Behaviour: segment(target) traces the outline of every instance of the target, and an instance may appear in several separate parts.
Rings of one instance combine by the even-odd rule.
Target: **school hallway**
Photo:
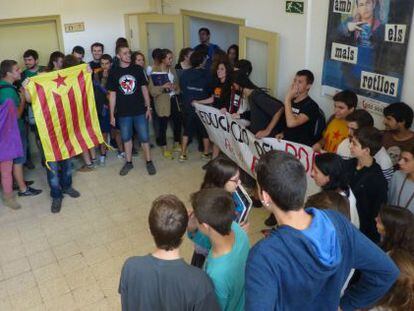
[[[82,194],[78,199],[64,197],[61,213],[55,214],[50,213],[51,200],[46,179],[46,171],[38,162],[35,170],[27,170],[26,179],[35,181],[34,186],[43,190],[43,194],[33,197],[17,198],[23,209],[14,211],[0,204],[0,310],[121,310],[118,288],[122,265],[128,257],[146,255],[154,249],[154,244],[148,228],[148,213],[154,198],[164,193],[176,194],[190,209],[189,194],[198,190],[201,184],[204,171],[200,168],[207,162],[201,161],[199,152],[190,152],[188,163],[179,163],[177,159],[169,161],[162,158],[160,149],[153,149],[154,161],[158,171],[155,176],[149,176],[145,170],[144,161],[140,156],[133,158],[134,168],[127,176],[122,177],[118,174],[124,160],[117,159],[116,152],[109,152],[106,167],[98,167],[93,172],[83,173],[74,171],[73,178],[74,187]],[[268,214],[263,208],[253,209],[249,217],[250,227],[250,240],[252,245],[263,236],[260,231]],[[181,249],[184,259],[189,263],[193,250],[193,243],[186,237]]]

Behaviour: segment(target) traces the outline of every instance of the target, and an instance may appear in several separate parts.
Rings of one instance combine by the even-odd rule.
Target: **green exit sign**
[[[302,1],[286,1],[286,12],[289,13],[304,14],[304,2]]]

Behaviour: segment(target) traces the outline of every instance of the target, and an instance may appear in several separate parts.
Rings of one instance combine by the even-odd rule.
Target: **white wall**
[[[175,1],[165,0],[164,13],[177,14],[182,9],[197,11],[240,18],[244,18],[247,26],[280,33],[280,41],[279,84],[276,88],[278,95],[284,94],[289,84],[290,75],[293,75],[296,68],[302,68],[305,64],[305,51],[306,17],[302,15],[287,15],[284,11],[285,1],[279,0],[261,0],[251,1],[229,0],[222,1],[220,0],[194,0],[190,1],[184,0],[177,0]]]
[[[124,14],[128,13],[143,12],[148,12],[153,1],[147,0],[51,0],[15,0],[11,1],[7,0],[0,0],[0,19],[42,16],[49,15],[60,15],[62,24],[62,29],[65,53],[70,53],[74,45],[80,45],[84,47],[86,51],[85,60],[89,61],[91,57],[89,49],[91,44],[96,41],[102,42],[105,46],[105,51],[112,55],[114,54],[115,40],[121,36],[125,36],[125,29]],[[65,33],[63,23],[85,22],[85,32]]]
[[[190,1],[186,0],[165,0],[164,13],[177,14],[182,9],[204,12],[246,19],[246,26],[258,28],[279,33],[280,37],[279,81],[276,88],[279,99],[283,97],[296,71],[303,68],[311,69],[317,78],[311,93],[312,97],[318,102],[329,116],[332,111],[332,102],[330,98],[321,95],[321,81],[329,4],[329,0],[311,0],[305,1],[305,14],[301,15],[285,13],[285,0],[261,0],[251,1],[229,0],[194,0]],[[414,81],[414,36],[414,23],[411,27],[410,43],[408,51],[402,99],[414,108],[414,90],[411,86]],[[377,126],[381,126],[381,117],[376,117]]]

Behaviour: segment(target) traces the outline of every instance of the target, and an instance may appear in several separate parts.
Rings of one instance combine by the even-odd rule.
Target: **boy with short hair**
[[[181,258],[179,249],[188,224],[188,213],[183,203],[175,195],[163,195],[154,200],[148,219],[150,231],[156,245],[155,251],[145,256],[132,257],[126,260],[122,270],[119,287],[123,311],[148,310],[195,310],[216,311],[220,310],[215,296],[212,282],[202,270],[189,265]]]
[[[187,151],[188,144],[195,131],[196,132],[199,140],[202,140],[203,147],[202,160],[209,160],[210,156],[209,151],[210,141],[206,130],[200,119],[197,115],[193,105],[195,102],[209,98],[212,95],[210,74],[208,70],[204,69],[204,64],[206,60],[205,56],[201,51],[196,51],[191,54],[190,59],[192,68],[185,70],[182,74],[180,80],[180,86],[183,103],[183,122],[184,128],[181,146],[181,154],[179,158],[180,163],[188,160]]]
[[[96,42],[91,45],[91,52],[93,59],[88,63],[91,68],[92,69],[94,74],[95,74],[101,71],[101,65],[100,61],[102,56],[103,56],[104,50],[104,46],[103,44],[99,42]]]
[[[349,90],[345,90],[338,93],[333,97],[334,105],[334,113],[329,120],[326,128],[320,141],[313,145],[313,149],[318,152],[322,150],[329,152],[336,152],[338,146],[342,141],[348,137],[348,129],[347,124],[345,118],[355,110],[357,105],[358,101],[357,95],[353,92]]]
[[[24,62],[26,69],[22,72],[21,77],[21,82],[23,82],[26,78],[30,78],[35,76],[44,71],[45,67],[39,65],[39,56],[37,50],[29,49],[24,52],[23,57]],[[25,133],[25,137],[26,141],[23,143],[26,144],[27,154],[26,162],[23,165],[29,169],[34,169],[35,167],[33,163],[30,148],[29,135],[29,129],[35,132],[37,130],[36,128],[35,121],[32,108],[30,104],[26,102],[26,108],[24,112],[24,119],[26,124]]]
[[[353,135],[355,131],[364,127],[372,127],[374,123],[372,116],[365,110],[361,109],[357,109],[345,118],[347,123],[348,131],[348,139],[344,139],[340,144],[337,149],[336,153],[345,159],[349,159],[353,157],[350,151],[350,146]],[[394,171],[393,165],[391,159],[388,154],[384,147],[381,146],[380,150],[374,156],[375,160],[380,166],[384,176],[388,183],[390,181],[393,175]]]
[[[222,310],[225,311],[243,311],[245,302],[244,283],[244,276],[245,266],[249,250],[249,240],[246,234],[237,223],[233,222],[234,216],[234,204],[230,193],[223,189],[217,188],[207,188],[193,194],[191,200],[194,211],[190,218],[188,229],[190,238],[197,244],[206,249],[209,249],[209,254],[204,265],[204,269],[212,280],[215,288],[215,292]]]
[[[129,47],[122,46],[117,47],[116,52],[119,59],[119,66],[111,69],[108,79],[107,88],[109,90],[110,120],[111,125],[115,127],[115,114],[118,119],[126,156],[126,161],[119,174],[122,176],[126,176],[133,167],[132,158],[132,149],[133,145],[132,141],[133,129],[137,132],[143,149],[146,162],[146,168],[149,175],[156,175],[156,169],[152,161],[149,142],[149,133],[148,124],[152,116],[149,93],[147,86],[148,84],[143,67],[131,65],[131,53]]]
[[[26,161],[28,144],[26,128],[25,128],[23,115],[26,107],[26,101],[21,97],[20,93],[21,89],[20,90],[14,85],[21,80],[21,70],[15,60],[5,60],[1,62],[0,85],[0,104],[4,104],[8,100],[12,101],[17,110],[17,119],[21,142],[23,149],[23,155],[14,159],[13,160],[13,175],[18,187],[18,196],[35,196],[40,194],[42,190],[30,187],[33,181],[26,182],[24,179],[24,171],[23,166]]]
[[[259,191],[264,207],[275,215],[278,223],[277,229],[273,230],[268,237],[259,242],[251,249],[246,268],[246,311],[267,310],[340,310],[347,311],[371,306],[387,292],[398,276],[399,271],[393,262],[380,248],[370,241],[342,215],[335,211],[312,208],[304,209],[307,181],[305,169],[298,159],[288,153],[281,151],[271,151],[261,156],[256,168]],[[341,296],[341,290],[352,268],[360,269],[362,277]]]
[[[83,59],[85,54],[85,49],[81,46],[75,46],[74,48],[73,46],[72,52],[71,54],[76,57],[79,61],[80,63],[84,63]]]
[[[414,132],[410,130],[413,120],[414,114],[412,108],[403,102],[391,104],[384,108],[383,112],[384,116],[383,122],[385,126],[385,129],[382,143],[391,158],[394,166],[397,165],[403,148],[409,148],[414,145]]]
[[[22,82],[25,78],[29,78],[35,76],[40,72],[44,70],[46,68],[43,66],[39,66],[39,56],[37,51],[31,49],[24,51],[23,58],[26,69],[22,72]]]
[[[108,142],[108,136],[111,130],[110,122],[109,109],[108,92],[106,86],[108,78],[112,63],[112,57],[107,54],[103,54],[100,58],[100,70],[96,69],[94,73],[94,78],[93,82],[95,99],[99,122],[104,141],[104,142]],[[100,144],[100,153],[99,164],[104,167],[106,163],[106,153],[107,149],[105,143]],[[120,144],[122,147],[122,143],[120,140]]]
[[[363,127],[355,132],[351,141],[350,149],[351,153],[355,158],[350,160],[346,165],[348,169],[346,171],[350,173],[350,186],[356,198],[358,211],[360,222],[360,231],[375,243],[380,242],[380,237],[376,229],[376,225],[375,218],[378,214],[381,205],[387,202],[387,183],[379,165],[375,161],[374,156],[381,148],[382,133],[374,127]]]
[[[293,82],[290,87],[286,95],[284,103],[285,109],[286,129],[280,134],[276,135],[277,138],[295,142],[310,146],[313,146],[316,142],[320,140],[322,131],[325,124],[319,124],[321,117],[325,118],[318,105],[309,95],[309,91],[314,81],[314,76],[312,72],[308,70],[301,70],[297,72]]]

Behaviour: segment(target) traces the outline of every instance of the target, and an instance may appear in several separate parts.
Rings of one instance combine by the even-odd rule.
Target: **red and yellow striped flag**
[[[43,74],[30,78],[27,89],[31,97],[34,116],[45,155],[46,161],[57,161],[67,159],[79,154],[103,142],[103,139],[98,120],[95,101],[91,74],[87,72],[87,64],[80,65],[61,70]]]

